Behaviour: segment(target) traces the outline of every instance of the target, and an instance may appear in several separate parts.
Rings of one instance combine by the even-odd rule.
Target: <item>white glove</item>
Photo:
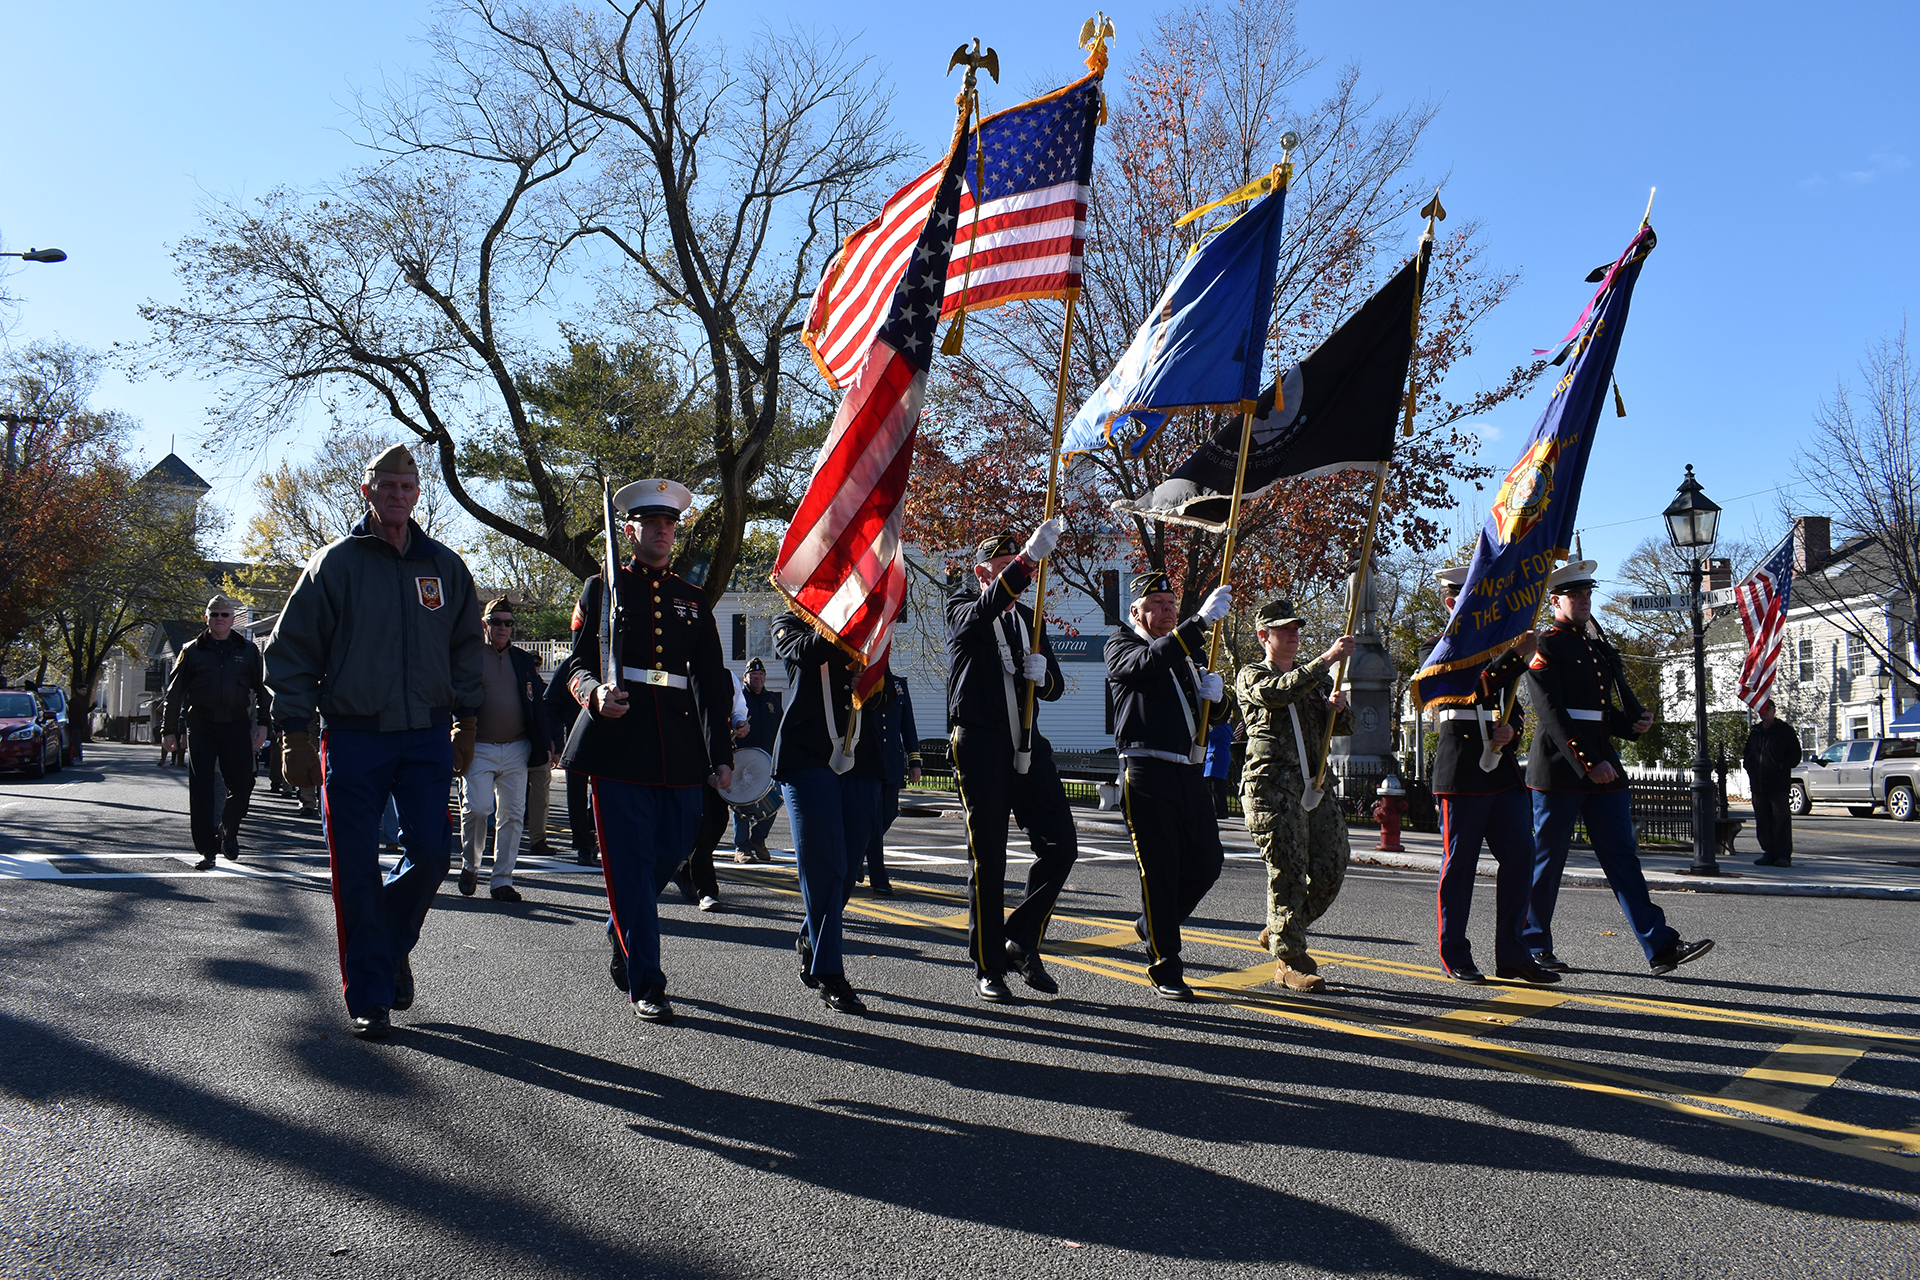
[[[1230,585],[1222,585],[1211,591],[1205,600],[1198,615],[1203,622],[1210,624],[1217,622],[1224,618],[1231,608],[1232,601]]]
[[[1222,675],[1216,672],[1207,672],[1199,676],[1198,687],[1201,700],[1216,704],[1222,700],[1224,691],[1224,681]]]
[[[1045,653],[1030,653],[1025,656],[1023,667],[1024,678],[1035,683],[1043,683],[1047,676],[1047,661]]]
[[[1062,517],[1056,516],[1042,524],[1034,531],[1023,549],[1022,554],[1030,560],[1037,562],[1044,560],[1049,557],[1064,530],[1064,521]]]

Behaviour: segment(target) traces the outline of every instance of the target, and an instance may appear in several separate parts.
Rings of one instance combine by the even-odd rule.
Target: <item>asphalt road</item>
[[[1208,1001],[1167,1006],[1144,989],[1140,946],[1123,942],[1138,890],[1121,829],[1089,820],[1082,862],[1055,919],[1060,997],[995,1008],[975,1000],[958,927],[965,873],[953,819],[905,817],[895,829],[897,898],[857,896],[849,917],[849,974],[874,1008],[865,1020],[831,1014],[796,980],[791,943],[798,913],[791,868],[723,868],[725,913],[665,907],[665,958],[681,1020],[668,1029],[639,1025],[607,978],[598,878],[552,864],[518,877],[528,901],[513,909],[443,891],[415,956],[420,998],[385,1044],[346,1035],[319,829],[264,798],[239,870],[190,871],[181,774],[152,769],[147,750],[99,748],[86,766],[38,783],[0,778],[0,1273],[9,1276],[1420,1276],[1424,1277],[1911,1276],[1920,1257],[1920,1021],[1911,902],[1659,894],[1682,934],[1716,938],[1718,950],[1674,979],[1651,980],[1609,894],[1570,889],[1561,902],[1561,952],[1584,971],[1548,991],[1448,984],[1434,966],[1432,876],[1358,868],[1314,937],[1330,991],[1299,998],[1259,984],[1260,864],[1236,855],[1192,926],[1186,955]],[[1476,939],[1489,950],[1490,887],[1477,901]]]

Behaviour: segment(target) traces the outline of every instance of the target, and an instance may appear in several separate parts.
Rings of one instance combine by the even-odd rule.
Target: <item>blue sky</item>
[[[1492,263],[1523,273],[1515,297],[1485,324],[1468,378],[1486,377],[1559,339],[1586,300],[1586,271],[1618,254],[1657,185],[1653,220],[1662,243],[1642,276],[1617,375],[1630,416],[1602,418],[1581,511],[1586,550],[1606,567],[1651,533],[1687,462],[1728,512],[1728,531],[1760,537],[1781,529],[1774,492],[1819,400],[1854,369],[1867,343],[1899,329],[1920,284],[1920,256],[1913,251],[1920,7],[1911,4],[1739,5],[1614,3],[1610,5],[1308,3],[1300,9],[1300,33],[1327,76],[1353,62],[1385,107],[1429,99],[1441,107],[1417,168],[1444,182],[1451,213],[1483,220]],[[431,4],[337,2],[324,6],[98,3],[79,22],[41,5],[10,17],[11,75],[2,83],[11,180],[0,194],[0,233],[8,250],[55,244],[73,255],[65,265],[18,267],[7,284],[22,303],[7,342],[56,335],[100,349],[146,336],[133,309],[146,297],[172,297],[168,246],[195,230],[200,200],[323,181],[360,158],[345,132],[352,93],[418,63]],[[1005,84],[988,105],[1009,105],[1031,87],[1077,74],[1074,36],[1089,11],[1053,5],[978,3],[963,27],[929,5],[874,11],[859,39],[895,87],[899,123],[931,154],[950,127],[952,84],[937,77],[954,45],[976,34],[1000,50]],[[148,458],[165,454],[171,436],[239,519],[249,510],[249,473],[200,452],[207,384],[111,378],[97,401],[138,415]],[[845,6],[715,0],[706,22],[714,36],[735,40],[760,24],[845,24]],[[1544,390],[1487,421],[1486,459],[1502,470],[1539,412]],[[1119,80],[1154,7],[1110,9],[1119,31],[1111,77]],[[1799,508],[1819,510],[1817,495],[1794,495]]]

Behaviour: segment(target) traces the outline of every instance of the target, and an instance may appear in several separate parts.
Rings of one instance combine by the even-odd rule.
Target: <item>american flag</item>
[[[905,576],[900,554],[902,509],[956,225],[965,149],[956,143],[942,168],[880,325],[872,334],[821,451],[806,492],[784,537],[771,579],[795,611],[865,669],[854,690],[857,704],[877,689],[886,666],[884,658],[904,594]]]
[[[1735,588],[1737,608],[1749,646],[1736,689],[1741,700],[1757,711],[1769,700],[1783,645],[1783,634],[1793,572],[1793,540],[1789,536]]]
[[[959,225],[941,307],[942,318],[1023,298],[1065,298],[1079,295],[1095,132],[1101,99],[1100,76],[1095,73],[1049,95],[984,118],[966,140],[963,192],[957,214]],[[946,167],[943,163],[907,183],[886,202],[879,216],[848,238],[828,268],[812,301],[803,335],[822,373],[837,390],[852,383],[929,213]],[[983,147],[981,189],[976,192],[976,150]]]

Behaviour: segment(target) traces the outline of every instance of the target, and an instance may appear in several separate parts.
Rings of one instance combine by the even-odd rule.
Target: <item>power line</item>
[[[1663,518],[1659,513],[1605,524],[1582,526],[1580,531],[1590,531],[1632,524],[1650,520]],[[1781,492],[1801,486],[1805,481],[1796,481],[1736,496],[1726,501],[1738,501],[1763,494]]]

